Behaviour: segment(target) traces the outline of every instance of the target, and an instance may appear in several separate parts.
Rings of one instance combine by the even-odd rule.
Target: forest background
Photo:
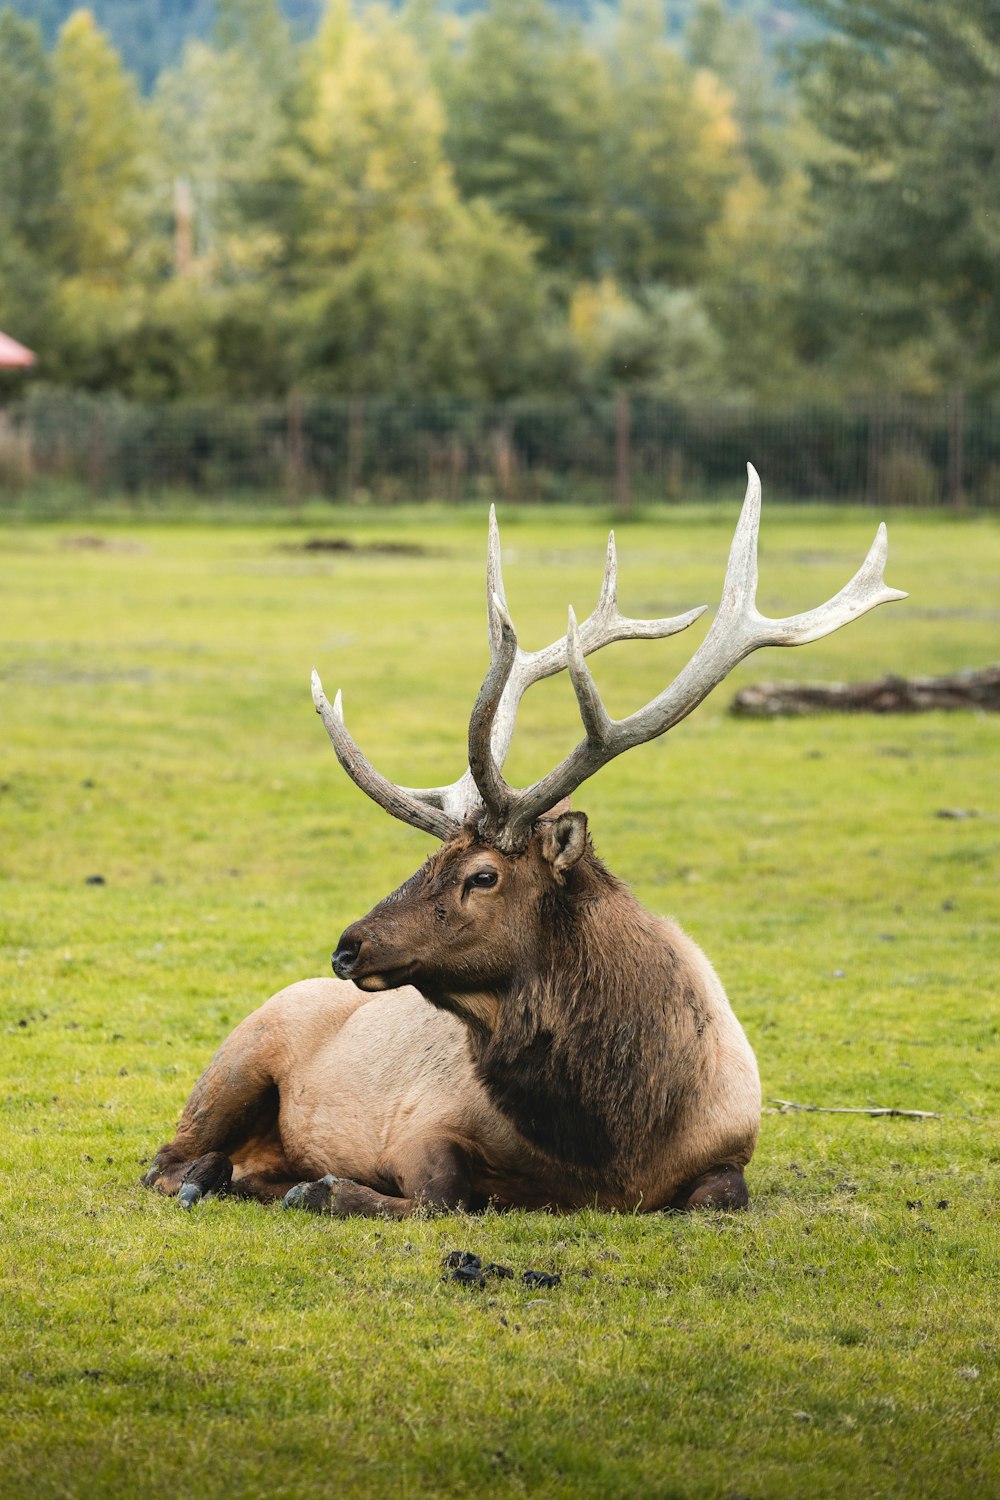
[[[994,397],[999,381],[1000,14],[993,0],[812,0],[788,7],[626,0],[617,8],[503,0],[463,13],[412,0],[400,8],[239,0],[179,5],[102,3],[93,12],[26,0],[0,13],[0,327],[38,353],[34,382],[148,400],[284,398],[291,392],[394,398],[637,395],[746,401],[844,401],[876,395]]]

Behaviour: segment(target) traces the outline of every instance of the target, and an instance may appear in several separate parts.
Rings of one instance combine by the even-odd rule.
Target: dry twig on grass
[[[778,1113],[801,1112],[816,1112],[858,1114],[874,1117],[885,1116],[921,1119],[932,1119],[943,1118],[940,1114],[935,1112],[889,1107],[839,1107],[804,1104],[778,1099],[771,1099],[771,1104],[777,1107]]]

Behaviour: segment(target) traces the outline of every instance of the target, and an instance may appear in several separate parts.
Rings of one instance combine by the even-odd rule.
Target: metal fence
[[[458,501],[486,496],[525,501],[616,501],[623,510],[633,501],[679,500],[731,489],[749,458],[758,468],[771,494],[806,500],[857,501],[891,505],[1000,507],[1000,405],[962,399],[804,408],[669,402],[646,398],[525,400],[496,403],[468,400],[323,399],[296,394],[283,404],[183,403],[155,405],[76,393],[38,391],[0,410],[0,497],[50,479],[85,485],[97,493],[155,494],[176,489],[216,499],[237,492],[283,493],[292,502],[313,495],[342,499]]]

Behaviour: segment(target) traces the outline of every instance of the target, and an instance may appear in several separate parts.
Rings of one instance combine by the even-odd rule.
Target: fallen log
[[[1000,712],[1000,664],[981,669],[971,669],[943,676],[904,677],[887,675],[875,681],[856,683],[763,683],[740,689],[728,710],[736,716],[757,717],[801,716],[820,712],[913,713],[937,710],[976,709],[987,712]]]

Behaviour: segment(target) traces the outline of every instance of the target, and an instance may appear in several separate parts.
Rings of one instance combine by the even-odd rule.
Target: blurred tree
[[[424,221],[376,232],[302,301],[304,369],[311,387],[348,394],[367,393],[397,396],[444,395],[499,397],[545,389],[563,376],[572,359],[567,340],[559,337],[524,233],[505,225],[485,203],[464,206],[455,200]]]
[[[825,328],[826,307],[819,304],[808,274],[812,267],[811,232],[807,216],[808,180],[804,169],[786,170],[780,180],[766,185],[747,167],[728,194],[724,211],[709,237],[705,275],[700,289],[714,326],[725,345],[725,380],[733,390],[765,399],[822,399],[837,394],[827,366],[815,358],[817,322]]]
[[[691,61],[714,72],[732,95],[732,113],[739,131],[739,175],[727,192],[723,211],[710,231],[701,292],[725,349],[725,376],[732,389],[766,399],[830,395],[821,370],[807,359],[816,304],[804,297],[805,251],[813,234],[807,218],[808,180],[804,162],[813,144],[813,133],[801,118],[796,93],[778,81],[774,61],[765,48],[760,26],[746,13],[735,13],[718,0],[699,0],[686,32]]]
[[[711,71],[694,71],[665,39],[660,0],[624,0],[609,55],[611,102],[605,146],[606,203],[602,207],[602,260],[622,282],[634,286],[660,281],[675,284],[695,284],[703,271],[707,234],[722,212],[727,190],[739,171],[739,132],[730,110],[730,100]]]
[[[377,8],[361,19],[351,16],[347,0],[331,0],[312,55],[312,110],[302,132],[308,155],[306,185],[309,234],[305,250],[312,266],[323,267],[349,257],[375,233],[408,222],[419,223],[456,196],[442,148],[444,121],[442,106],[415,39],[396,18]]]
[[[695,67],[708,69],[718,77],[732,98],[732,115],[738,129],[742,153],[757,180],[767,186],[779,183],[789,166],[789,122],[795,107],[795,98],[789,87],[779,85],[775,62],[765,49],[761,27],[748,13],[733,13],[721,0],[699,0],[686,33],[688,55]]]
[[[52,248],[58,189],[58,168],[53,117],[53,83],[37,27],[16,17],[9,8],[0,13],[0,327],[32,346],[37,345],[44,358],[49,326],[53,265]]]
[[[399,16],[406,30],[414,39],[425,62],[431,80],[444,99],[449,98],[457,59],[457,50],[464,33],[463,21],[454,12],[445,10],[440,0],[401,0]]]
[[[313,383],[341,391],[495,394],[521,388],[535,380],[547,343],[548,306],[527,235],[483,205],[462,204],[443,150],[444,113],[425,61],[404,21],[378,9],[353,18],[343,0],[333,0],[318,36],[313,83],[314,109],[302,133],[309,154],[304,187],[307,224],[298,271],[304,369]]]
[[[59,255],[67,274],[116,287],[122,278],[136,273],[142,253],[148,249],[150,154],[151,139],[147,117],[132,80],[123,70],[119,56],[85,9],[75,12],[63,27],[52,58],[56,87],[54,112],[59,165],[61,215]]]
[[[735,170],[738,135],[725,94],[709,71],[695,72],[666,40],[661,0],[626,0],[610,34],[594,46],[540,0],[493,0],[489,9],[471,21],[466,49],[456,62],[446,95],[448,114],[447,145],[463,195],[481,196],[536,236],[542,261],[570,277],[598,281],[608,275],[633,288],[651,281],[690,282],[698,278],[709,227],[718,217]]]
[[[199,41],[189,44],[179,67],[162,74],[156,96],[165,184],[174,193],[175,269],[208,285],[238,284],[267,274],[279,278],[287,272],[298,228],[301,174],[297,133],[303,106],[299,60],[276,0],[221,0],[215,47]],[[188,240],[184,240],[184,215],[189,219]]]
[[[0,213],[3,219],[4,235],[17,235],[34,254],[45,254],[52,232],[57,192],[58,171],[52,111],[53,103],[52,78],[36,26],[18,19],[9,7],[0,12]]]
[[[522,225],[536,238],[542,263],[579,275],[592,275],[604,269],[596,260],[601,217],[602,140],[607,118],[607,83],[600,61],[576,27],[561,21],[543,0],[493,0],[489,8],[471,20],[466,47],[457,58],[445,85],[448,116],[447,149],[461,193],[468,198],[482,197],[503,214]]]
[[[926,390],[957,384],[994,391],[1000,381],[1000,11],[993,0],[810,0],[810,6],[834,31],[801,51],[798,75],[805,106],[828,145],[812,162],[813,203],[819,243],[811,279],[827,309],[817,356],[838,361],[844,383],[896,384]]]
[[[162,70],[176,65],[188,42],[210,38],[220,7],[216,0],[94,0],[90,7],[99,26],[111,39],[129,71],[135,75],[143,91],[150,92]],[[76,0],[16,0],[15,10],[41,23],[45,45],[54,44],[61,26],[76,7]],[[318,0],[286,0],[282,7],[301,35],[313,29],[318,11]]]
[[[570,325],[581,352],[590,385],[605,392],[627,386],[641,393],[662,397],[702,397],[732,394],[732,387],[725,361],[725,346],[697,290],[652,285],[629,297],[608,277],[597,284],[581,284],[575,291],[570,308]]]

